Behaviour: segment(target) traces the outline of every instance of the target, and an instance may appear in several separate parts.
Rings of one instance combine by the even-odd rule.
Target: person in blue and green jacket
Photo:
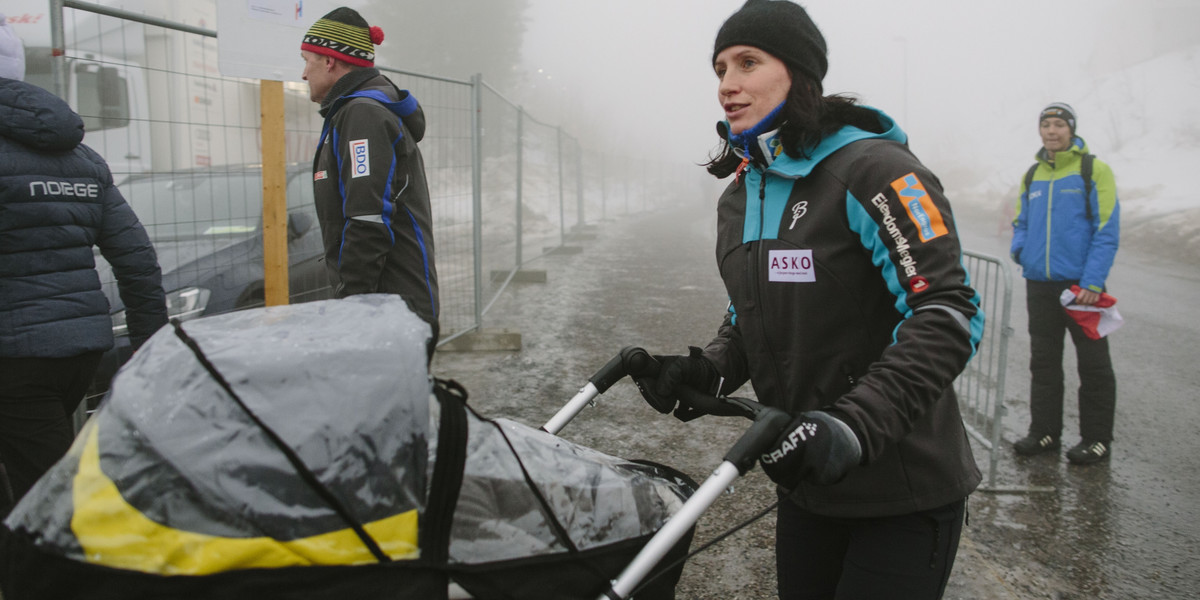
[[[1028,435],[1013,444],[1018,455],[1034,455],[1057,450],[1062,446],[1064,379],[1062,366],[1065,332],[1069,332],[1076,349],[1080,386],[1078,392],[1081,441],[1066,453],[1071,464],[1092,464],[1109,458],[1113,437],[1116,385],[1107,336],[1092,340],[1064,311],[1059,296],[1074,285],[1080,287],[1074,303],[1094,305],[1106,289],[1106,281],[1119,246],[1119,205],[1113,172],[1108,165],[1090,155],[1085,141],[1076,134],[1076,112],[1069,104],[1058,102],[1046,106],[1039,115],[1039,130],[1043,144],[1022,186],[1014,223],[1011,257],[1022,266],[1026,281],[1031,379],[1030,404],[1031,420]]]

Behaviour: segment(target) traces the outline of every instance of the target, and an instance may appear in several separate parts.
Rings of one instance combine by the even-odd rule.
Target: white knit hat
[[[1061,118],[1067,123],[1072,135],[1074,135],[1076,128],[1076,112],[1070,105],[1064,102],[1055,102],[1046,106],[1041,112],[1039,116],[1039,123],[1046,118],[1053,117]]]
[[[25,58],[23,44],[13,29],[8,23],[4,14],[0,13],[0,77],[19,80],[23,80],[25,73]]]

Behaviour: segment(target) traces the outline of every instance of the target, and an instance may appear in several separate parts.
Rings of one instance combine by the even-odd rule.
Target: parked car
[[[162,271],[169,316],[184,321],[202,316],[264,306],[264,273],[262,221],[262,175],[259,166],[213,168],[131,176],[117,186],[144,226],[154,246]],[[291,304],[333,297],[323,263],[323,248],[313,202],[310,166],[290,165],[287,172],[288,252],[289,297]],[[97,267],[111,306],[115,347],[104,355],[89,396],[97,396],[107,389],[110,379],[131,354],[124,309],[110,268],[97,251]]]

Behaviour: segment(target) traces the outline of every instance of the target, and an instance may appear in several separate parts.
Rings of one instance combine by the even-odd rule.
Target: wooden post
[[[266,306],[287,305],[289,300],[288,255],[287,249],[288,225],[286,194],[286,152],[284,130],[284,108],[283,85],[281,81],[261,80],[260,85],[261,94],[262,150],[262,170],[263,192],[262,200],[264,260],[264,298]]]

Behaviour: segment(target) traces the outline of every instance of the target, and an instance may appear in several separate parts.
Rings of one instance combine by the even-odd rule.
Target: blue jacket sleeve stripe
[[[426,288],[430,298],[430,304],[434,312],[434,316],[437,317],[437,303],[433,295],[433,287],[431,281],[429,259],[429,255],[424,238],[424,234],[415,216],[406,208],[406,212],[409,216],[413,227],[415,237],[421,252]]]
[[[884,279],[889,290],[896,298],[895,309],[906,318],[911,314],[911,309],[907,303],[907,293],[898,276],[896,268],[890,258],[889,248],[883,243],[878,224],[871,217],[866,211],[861,202],[856,199],[851,192],[846,193],[846,213],[850,229],[858,234],[862,245],[870,254],[872,258],[872,263],[881,268]]]
[[[346,207],[347,197],[345,187],[344,179],[341,175],[343,164],[343,158],[339,150],[339,136],[338,132],[335,128],[331,133],[332,137],[332,150],[338,173],[338,187],[344,224],[340,239],[338,253],[338,266],[341,266],[346,234],[349,222],[346,218]]]
[[[382,195],[382,208],[381,216],[382,222],[388,231],[391,243],[394,245],[396,241],[395,237],[395,233],[392,228],[392,215],[395,214],[395,205],[392,193],[392,183],[395,175],[396,167],[396,159],[393,152],[385,185]]]

